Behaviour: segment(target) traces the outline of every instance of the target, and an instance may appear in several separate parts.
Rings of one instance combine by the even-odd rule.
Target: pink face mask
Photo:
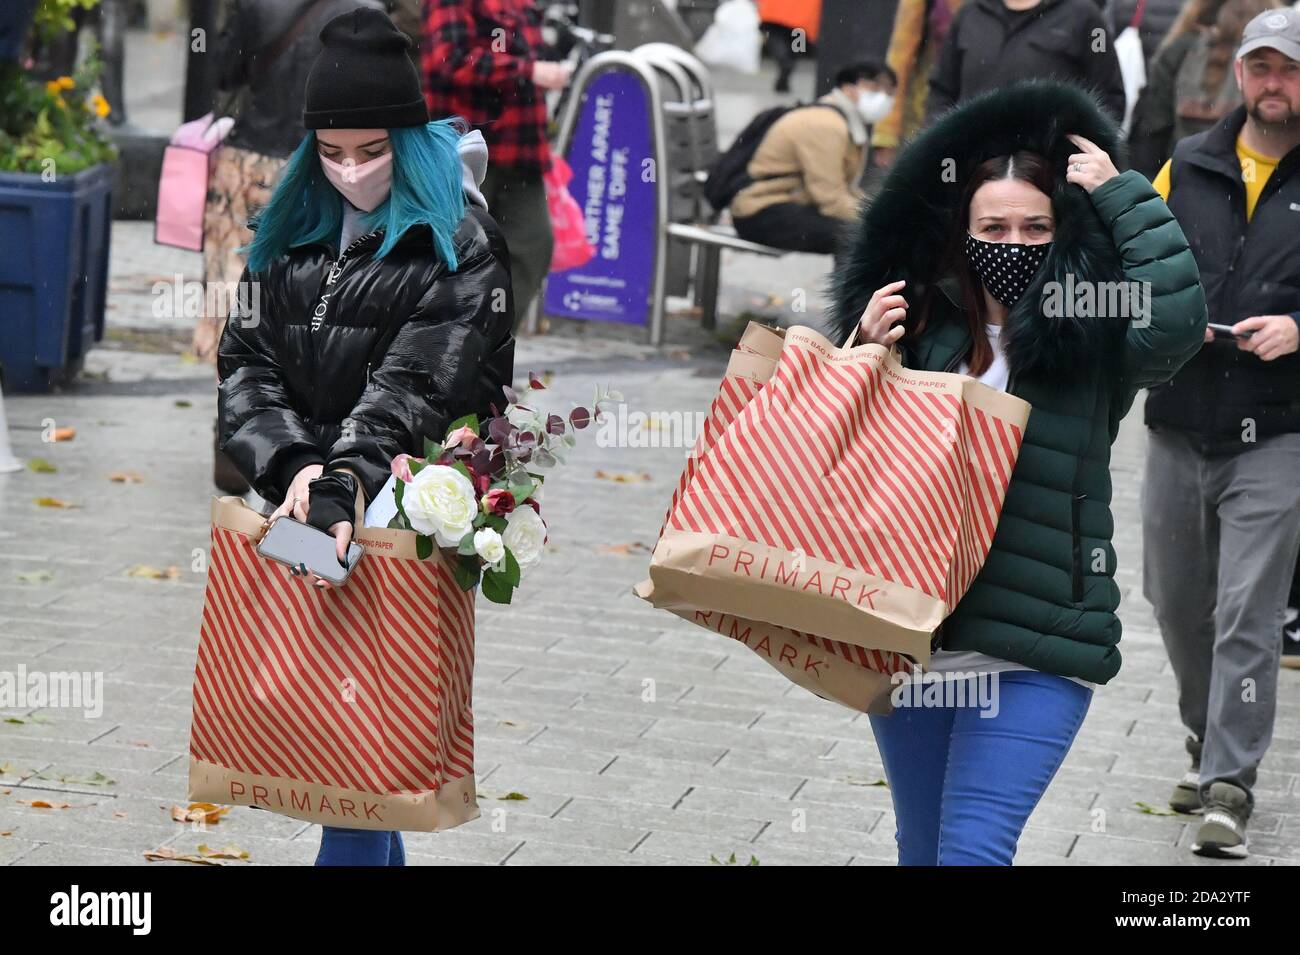
[[[319,157],[324,174],[340,193],[357,208],[366,212],[372,211],[385,201],[391,189],[393,155],[391,151],[360,165],[349,163],[337,163],[323,156]]]

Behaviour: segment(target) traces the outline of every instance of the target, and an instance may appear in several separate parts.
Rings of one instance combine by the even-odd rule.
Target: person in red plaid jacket
[[[422,59],[430,115],[436,118],[460,116],[482,131],[489,148],[489,169],[480,189],[508,242],[517,321],[529,313],[551,261],[553,240],[542,177],[551,165],[546,133],[547,114],[543,90],[563,88],[570,78],[571,65],[538,59],[543,48],[540,13],[531,0],[424,0],[424,48]]]

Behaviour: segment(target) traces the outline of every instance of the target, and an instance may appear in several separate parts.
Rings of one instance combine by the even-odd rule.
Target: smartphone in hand
[[[1231,325],[1212,323],[1208,323],[1208,327],[1212,332],[1215,340],[1229,340],[1248,339],[1254,334],[1253,330],[1240,333],[1233,333]]]
[[[256,548],[259,555],[292,567],[302,564],[312,573],[336,585],[344,583],[363,555],[365,549],[355,541],[349,542],[347,566],[340,564],[337,555],[336,539],[323,531],[287,516],[280,516],[262,537]]]

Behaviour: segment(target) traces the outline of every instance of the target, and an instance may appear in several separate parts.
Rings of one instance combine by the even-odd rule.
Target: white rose
[[[421,534],[433,535],[440,546],[453,547],[470,531],[478,509],[477,495],[470,480],[458,470],[449,466],[429,465],[420,470],[403,491],[403,507],[413,529]]]
[[[501,536],[494,528],[484,527],[475,532],[473,540],[476,554],[491,566],[494,571],[504,571],[505,567],[506,548]]]
[[[522,574],[541,561],[546,533],[546,528],[541,518],[532,507],[524,505],[517,508],[506,516],[507,525],[502,537],[505,546],[513,553]]]

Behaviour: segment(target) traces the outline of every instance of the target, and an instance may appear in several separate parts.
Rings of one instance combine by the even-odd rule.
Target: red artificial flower
[[[487,491],[485,498],[485,505],[487,509],[487,513],[502,516],[507,515],[515,509],[516,502],[513,494],[508,489],[499,488]]]

